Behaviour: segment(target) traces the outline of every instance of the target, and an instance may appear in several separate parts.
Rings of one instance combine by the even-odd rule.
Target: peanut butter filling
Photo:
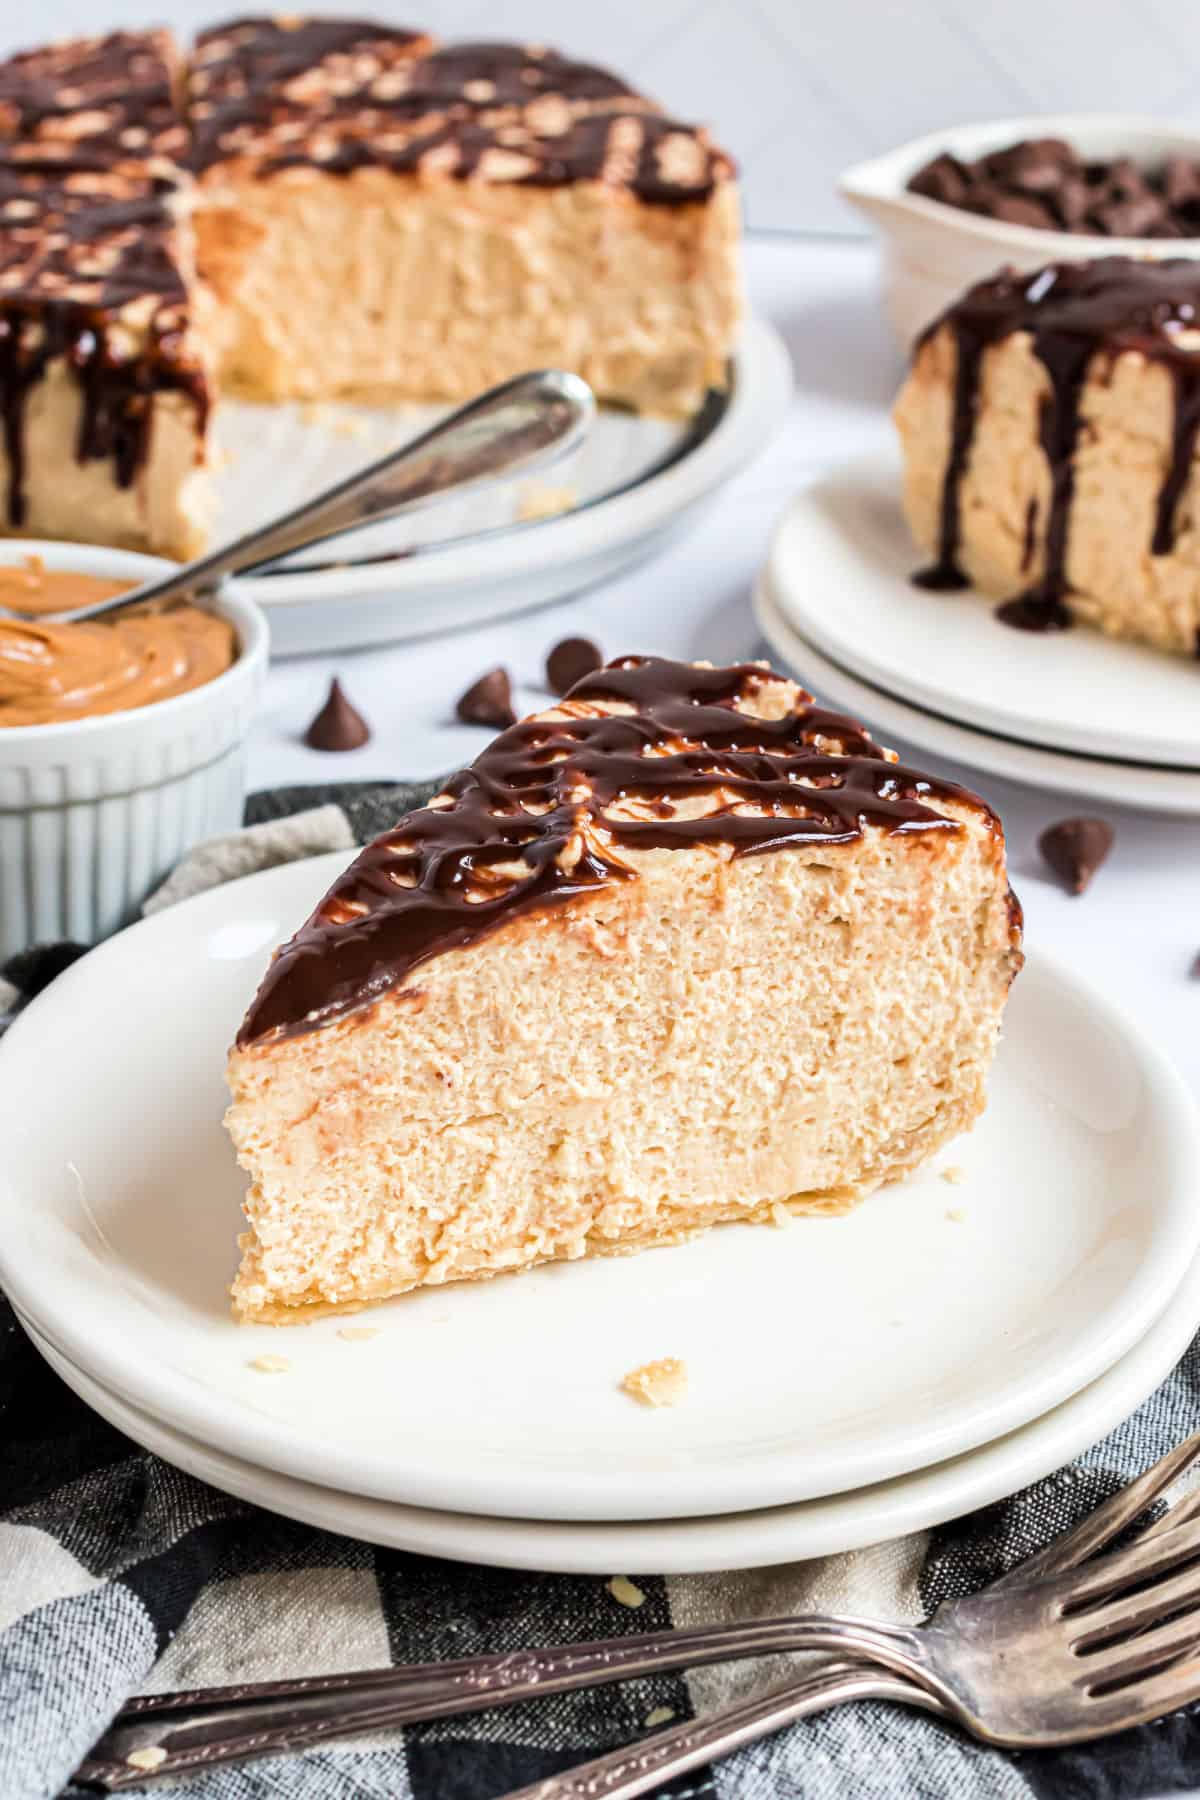
[[[25,615],[20,618],[0,618],[0,727],[56,723],[143,707],[201,686],[225,671],[235,660],[238,645],[229,621],[186,604],[161,611],[125,613],[111,620],[55,624],[43,618],[126,590],[135,584],[64,570],[49,570],[32,557],[20,566],[0,567],[0,607]]]

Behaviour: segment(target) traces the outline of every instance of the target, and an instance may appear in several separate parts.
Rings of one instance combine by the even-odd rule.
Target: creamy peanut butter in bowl
[[[65,939],[91,944],[136,916],[144,900],[194,844],[237,828],[242,818],[246,740],[267,660],[268,630],[260,609],[231,582],[214,600],[72,623],[51,617],[169,572],[170,564],[141,554],[69,543],[10,540],[0,543],[0,829],[0,961],[33,943]]]
[[[188,691],[214,679],[232,665],[238,654],[237,634],[231,620],[189,604],[84,622],[55,622],[52,616],[128,591],[136,583],[69,570],[47,568],[40,556],[28,555],[18,564],[0,563],[0,609],[20,616],[0,618],[0,727],[51,724],[143,707]]]

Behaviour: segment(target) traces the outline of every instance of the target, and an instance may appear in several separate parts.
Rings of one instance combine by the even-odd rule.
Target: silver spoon
[[[339,534],[431,503],[450,491],[490,483],[563,457],[583,442],[595,415],[595,400],[588,383],[570,372],[550,370],[524,374],[493,388],[417,438],[304,503],[222,547],[131,590],[69,611],[38,615],[38,622],[65,623],[109,616],[130,607],[211,592],[222,577],[248,571]],[[0,609],[0,616],[24,618],[19,612]]]

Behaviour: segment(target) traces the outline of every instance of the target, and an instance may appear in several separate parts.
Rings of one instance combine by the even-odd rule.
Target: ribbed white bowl
[[[907,349],[918,332],[970,286],[1007,266],[1028,271],[1054,261],[1081,261],[1111,255],[1163,258],[1200,257],[1200,239],[1122,239],[1048,231],[998,222],[907,191],[909,178],[942,150],[969,161],[1025,138],[1062,137],[1090,161],[1126,156],[1143,165],[1158,164],[1176,153],[1200,160],[1200,128],[1132,114],[1045,115],[980,122],[934,132],[844,172],[840,192],[870,218],[883,235],[885,305],[902,347]]]
[[[130,920],[148,894],[189,848],[208,837],[237,828],[242,816],[246,738],[268,659],[268,629],[256,603],[229,586],[217,604],[239,634],[239,659],[220,677],[183,695],[125,712],[48,725],[0,728],[0,961],[33,944],[63,939],[92,944]],[[13,540],[0,545],[0,564],[34,553],[50,568],[68,568],[100,576],[143,580],[172,566],[160,559],[118,550],[74,544]]]

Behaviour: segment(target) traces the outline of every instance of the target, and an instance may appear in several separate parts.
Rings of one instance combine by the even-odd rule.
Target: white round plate
[[[854,1492],[788,1506],[710,1517],[634,1523],[558,1523],[443,1512],[380,1501],[297,1480],[203,1445],[129,1405],[73,1365],[23,1320],[30,1337],[63,1380],[104,1418],[140,1445],[224,1492],[316,1527],[404,1551],[512,1568],[605,1576],[618,1573],[674,1575],[756,1567],[846,1552],[934,1526],[995,1502],[1067,1464],[1124,1420],[1170,1373],[1200,1325],[1200,1262],[1197,1258],[1159,1321],[1111,1369],[1077,1394],[1023,1428],[951,1461]]]
[[[0,1276],[15,1305],[76,1364],[140,1409],[230,1454],[328,1486],[426,1506],[512,1517],[630,1519],[712,1514],[844,1492],[958,1454],[1035,1418],[1110,1368],[1165,1309],[1200,1241],[1200,1137],[1190,1096],[1157,1051],[1098,994],[1036,954],[1015,986],[985,1120],[945,1156],[965,1173],[952,1189],[932,1169],[874,1196],[850,1216],[719,1231],[672,1250],[547,1267],[518,1279],[423,1290],[355,1318],[380,1334],[366,1343],[341,1339],[336,1316],[294,1329],[234,1325],[226,1302],[243,1184],[222,1129],[224,1052],[271,947],[304,917],[345,861],[340,853],[258,874],[154,916],[98,947],[35,1000],[0,1042],[6,1125],[0,1180]],[[692,1385],[683,1405],[649,1412],[618,1390],[625,1372],[667,1354],[686,1360]],[[252,1366],[263,1354],[287,1358],[285,1373]]]
[[[1175,1078],[1100,1004],[1048,969],[1031,969],[1019,985],[990,1117],[968,1150],[980,1207],[973,1231],[946,1230],[946,1192],[931,1175],[878,1198],[847,1221],[809,1221],[789,1232],[728,1232],[653,1258],[542,1270],[522,1282],[429,1292],[375,1310],[381,1339],[350,1350],[331,1319],[294,1333],[233,1327],[224,1309],[240,1186],[220,1127],[222,1054],[269,946],[303,915],[343,860],[340,855],[254,877],[142,924],[93,953],[27,1012],[0,1048],[14,1128],[0,1181],[1,1263],[13,1297],[75,1360],[138,1404],[207,1440],[302,1476],[425,1504],[541,1516],[637,1517],[722,1510],[845,1489],[952,1453],[1026,1420],[1094,1377],[1161,1309],[1195,1242],[1193,1118]],[[663,1351],[687,1356],[702,1404],[643,1415],[615,1390],[623,1370]],[[286,1351],[287,1379],[251,1369],[254,1356]],[[1129,1170],[1130,1134],[1144,1149],[1136,1185]],[[922,1300],[903,1333],[888,1320]],[[630,1307],[633,1283],[654,1307]]]
[[[833,661],[893,695],[964,725],[1055,750],[1200,770],[1200,669],[1194,660],[1120,642],[1083,627],[1048,635],[1015,630],[995,618],[995,601],[973,593],[932,593],[913,586],[910,575],[924,560],[910,538],[900,507],[901,476],[898,453],[874,452],[798,493],[776,529],[767,564],[774,597],[786,621]]]
[[[758,626],[777,655],[821,698],[860,717],[889,741],[893,737],[997,778],[1021,782],[1040,789],[1138,809],[1188,817],[1200,815],[1200,774],[1050,751],[970,729],[913,706],[861,680],[825,656],[788,623],[775,601],[773,587],[764,571],[756,587],[754,605]]]
[[[589,438],[574,455],[530,477],[496,484],[305,551],[278,573],[242,579],[270,616],[273,655],[324,651],[405,639],[491,620],[576,592],[649,555],[681,526],[699,502],[758,455],[786,415],[794,381],[787,350],[774,328],[761,319],[749,319],[732,362],[732,388],[692,423],[646,418],[614,408],[601,408]],[[260,523],[266,503],[274,511],[293,506],[437,422],[450,408],[373,409],[345,406],[257,406],[228,402],[218,412],[220,537],[225,542]],[[521,504],[529,490],[543,486],[572,490],[574,509],[549,519],[521,520]]]

